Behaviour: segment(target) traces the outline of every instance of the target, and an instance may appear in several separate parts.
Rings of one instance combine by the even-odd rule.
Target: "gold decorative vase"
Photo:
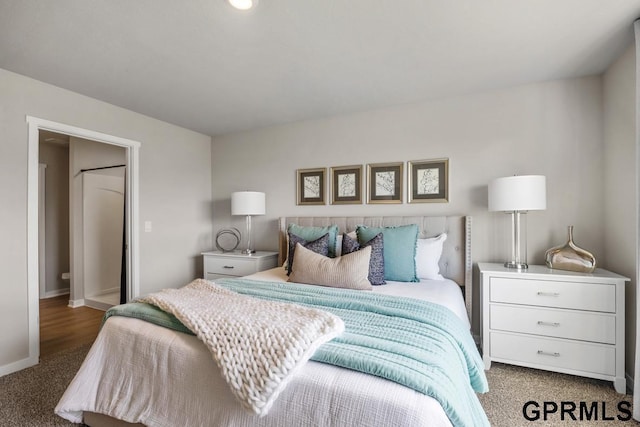
[[[573,226],[568,226],[568,241],[563,245],[552,248],[546,251],[545,256],[545,261],[548,268],[590,273],[594,271],[596,267],[596,259],[590,252],[575,245],[573,238]]]

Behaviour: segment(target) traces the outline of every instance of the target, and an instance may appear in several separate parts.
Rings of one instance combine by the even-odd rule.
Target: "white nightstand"
[[[203,273],[205,279],[210,280],[222,277],[236,277],[249,275],[261,271],[276,267],[278,259],[278,252],[258,251],[250,255],[242,254],[238,252],[227,252],[211,251],[202,253],[204,266]]]
[[[597,269],[590,274],[551,269],[544,266],[529,266],[528,270],[517,270],[505,268],[502,264],[479,263],[482,310],[482,347],[485,369],[489,369],[492,361],[500,362],[613,381],[617,393],[626,393],[625,362],[625,283],[630,279],[602,269]]]

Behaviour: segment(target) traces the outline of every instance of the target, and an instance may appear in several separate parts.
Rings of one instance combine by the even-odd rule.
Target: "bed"
[[[433,397],[382,377],[311,359],[302,364],[279,394],[266,414],[257,415],[249,411],[231,394],[218,366],[212,362],[211,351],[195,336],[132,317],[112,316],[106,321],[82,366],[55,409],[57,414],[71,422],[83,422],[93,427],[138,425],[159,426],[185,425],[192,426],[302,426],[347,425],[452,426],[450,406]],[[220,286],[229,286],[233,289],[279,287],[296,286],[349,297],[353,299],[368,298],[426,304],[435,303],[444,314],[449,313],[467,334],[463,339],[470,339],[469,324],[471,305],[471,218],[463,216],[421,217],[286,217],[279,220],[279,249],[281,265],[289,261],[290,245],[287,232],[293,224],[300,227],[313,228],[337,226],[338,237],[353,232],[359,227],[393,229],[416,224],[420,239],[433,240],[446,233],[437,264],[442,279],[411,282],[388,280],[385,285],[371,287],[373,292],[336,289],[307,285],[288,284],[287,270],[282,266],[246,277],[239,281],[220,281]],[[461,391],[454,400],[463,400],[474,408],[479,404],[474,392]],[[481,361],[474,346],[469,356],[470,364]],[[482,378],[484,373],[481,368],[476,374]],[[488,425],[483,413],[479,418]]]

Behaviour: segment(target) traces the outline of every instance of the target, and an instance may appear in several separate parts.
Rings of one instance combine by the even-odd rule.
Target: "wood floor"
[[[79,346],[83,344],[93,342],[96,338],[104,311],[83,307],[72,308],[68,307],[69,295],[62,296],[40,300],[40,358],[44,357],[65,349]]]

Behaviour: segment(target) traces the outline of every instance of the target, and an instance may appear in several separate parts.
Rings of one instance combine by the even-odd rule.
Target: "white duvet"
[[[76,376],[55,408],[57,414],[71,422],[82,422],[84,411],[96,412],[133,423],[142,423],[148,426],[296,426],[452,426],[440,404],[432,398],[387,380],[326,364],[310,361],[296,375],[274,404],[267,416],[260,417],[247,411],[233,396],[218,371],[209,351],[196,337],[177,332],[136,319],[112,316],[105,324]],[[376,292],[403,294],[446,304],[468,322],[459,287],[452,281],[430,281],[426,283],[393,284],[375,287]],[[280,268],[250,276],[260,280],[281,278]]]

